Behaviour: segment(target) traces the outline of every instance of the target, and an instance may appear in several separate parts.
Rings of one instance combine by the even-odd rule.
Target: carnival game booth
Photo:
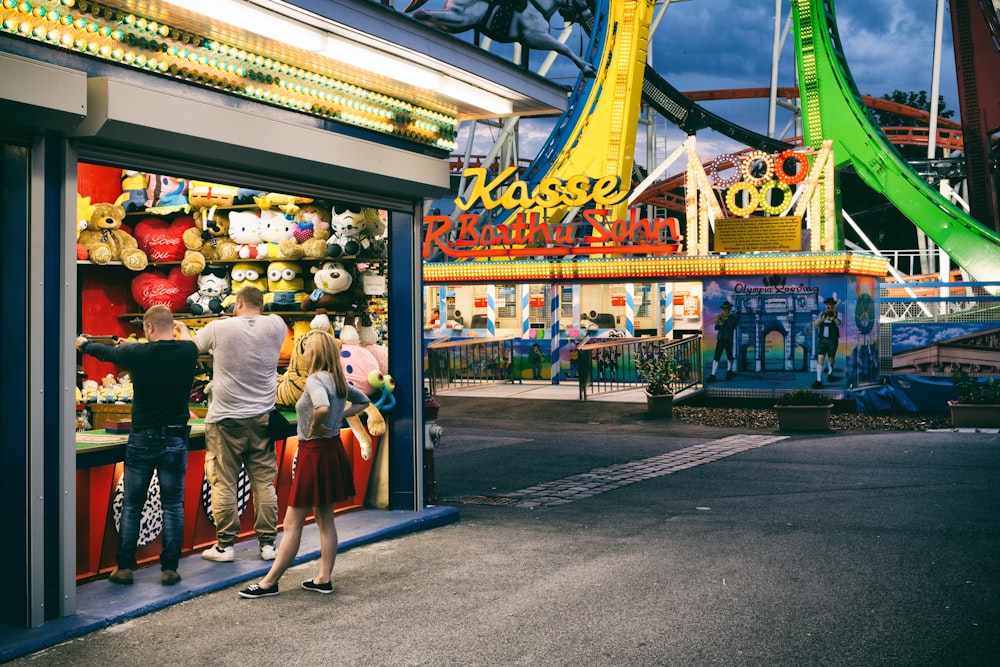
[[[268,9],[220,0],[210,3],[43,0],[0,5],[0,132],[4,230],[4,346],[24,353],[5,359],[4,420],[9,428],[0,456],[3,496],[13,533],[26,537],[0,559],[13,584],[3,591],[0,622],[32,627],[75,612],[77,580],[104,575],[113,565],[117,492],[125,434],[120,432],[128,408],[127,383],[119,369],[75,355],[76,334],[126,338],[142,334],[136,323],[151,304],[164,303],[196,330],[200,320],[227,316],[228,298],[241,282],[261,281],[268,310],[284,317],[290,340],[324,307],[339,334],[352,323],[396,380],[395,406],[383,412],[389,427],[370,463],[363,463],[351,443],[360,494],[340,510],[361,508],[368,466],[378,466],[378,508],[422,509],[422,395],[419,384],[420,295],[417,247],[423,198],[441,195],[448,187],[447,160],[460,119],[508,113],[553,113],[565,101],[565,90],[469,45],[460,44],[373,2],[268,3]],[[201,470],[199,423],[195,417],[186,493],[186,550],[212,541]],[[296,442],[278,440],[279,499],[288,482]],[[151,518],[141,555],[150,559],[158,550]],[[351,277],[351,285],[317,282],[334,274]],[[105,428],[86,431],[83,421],[101,418]]]
[[[470,337],[513,337],[513,380],[539,379],[556,383],[576,377],[577,348],[588,339],[701,335],[701,384],[708,395],[769,398],[806,385],[840,399],[851,389],[878,384],[878,284],[888,270],[884,259],[842,250],[842,231],[838,221],[831,145],[772,154],[759,151],[702,162],[689,141],[686,221],[649,215],[637,207],[620,208],[626,196],[614,182],[581,178],[593,188],[576,202],[581,216],[553,224],[544,206],[520,212],[503,229],[481,222],[489,216],[460,218],[458,227],[449,227],[447,216],[425,216],[424,255],[443,259],[424,264],[426,303],[443,315],[424,332],[428,339],[457,341]],[[836,328],[814,326],[830,300],[838,322]],[[530,188],[494,179],[490,187],[525,192]],[[540,378],[530,356],[540,348],[545,358]],[[638,386],[641,382],[631,366],[617,370]],[[471,329],[456,324],[455,311],[474,324]],[[465,211],[470,205],[467,199],[456,203]]]

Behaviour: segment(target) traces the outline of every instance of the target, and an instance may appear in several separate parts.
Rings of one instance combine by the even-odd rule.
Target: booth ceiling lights
[[[574,262],[536,260],[439,263],[423,263],[424,283],[435,284],[516,282],[603,282],[619,280],[639,281],[656,279],[675,280],[686,278],[757,275],[848,274],[883,277],[887,274],[887,259],[857,253],[841,252],[819,252],[815,253],[771,253],[728,255],[613,258],[579,260]]]
[[[169,3],[224,22],[231,31],[233,27],[268,38],[254,41],[256,48],[246,49],[233,34],[233,40],[211,39],[178,19],[176,26],[135,12],[85,0],[0,0],[0,31],[127,66],[218,89],[266,103],[376,131],[450,152],[456,149],[457,107],[422,105],[352,82],[352,74],[338,69],[326,59],[333,58],[365,73],[397,81],[404,79],[407,87],[472,96],[495,113],[510,113],[510,101],[414,63],[378,53],[372,49],[245,3],[231,0],[179,0]],[[278,43],[272,50],[267,39]]]

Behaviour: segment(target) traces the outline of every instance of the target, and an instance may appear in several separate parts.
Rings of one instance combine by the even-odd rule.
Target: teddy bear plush
[[[121,227],[126,214],[123,207],[106,203],[100,203],[95,205],[86,229],[81,231],[79,241],[87,250],[88,259],[95,264],[106,264],[111,261],[119,261],[130,270],[141,271],[148,265],[148,259],[145,253],[139,249],[136,239]]]
[[[362,227],[360,237],[360,245],[359,256],[369,258],[384,258],[387,254],[386,234],[387,226],[379,212],[373,208],[364,208],[361,213],[362,217]]]
[[[315,204],[308,204],[300,208],[295,220],[292,238],[283,240],[280,245],[281,252],[286,258],[321,259],[327,256],[327,240],[330,236],[330,226],[329,215],[322,206]]]
[[[217,260],[222,261],[236,261],[239,257],[239,245],[229,237],[230,222],[227,213],[216,212],[212,216],[208,211],[199,209],[195,214],[196,226],[185,231],[182,237],[187,250],[181,263],[182,271],[185,275],[199,275],[204,269],[208,262]]]

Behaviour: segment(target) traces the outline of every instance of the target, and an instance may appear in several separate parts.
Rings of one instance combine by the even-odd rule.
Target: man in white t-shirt
[[[276,456],[268,432],[269,414],[275,406],[279,354],[288,330],[282,318],[275,314],[262,314],[263,294],[257,287],[245,286],[237,292],[234,312],[236,317],[214,320],[200,330],[194,339],[201,353],[211,353],[213,373],[206,423],[206,446],[205,471],[212,490],[212,511],[217,533],[217,543],[202,553],[204,559],[228,563],[236,559],[234,546],[239,534],[240,518],[237,505],[237,481],[241,467],[245,468],[251,483],[255,512],[255,528],[262,560],[274,560],[278,509],[275,481],[277,470]]]

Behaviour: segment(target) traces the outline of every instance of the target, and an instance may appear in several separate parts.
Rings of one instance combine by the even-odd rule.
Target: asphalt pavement
[[[793,434],[738,428],[723,429],[646,418],[642,404],[630,402],[518,399],[460,393],[439,398],[443,439],[435,455],[437,502],[458,509],[459,520],[449,525],[352,548],[338,557],[332,596],[301,590],[316,564],[298,565],[282,578],[280,596],[257,600],[239,599],[236,584],[16,660],[13,664],[134,665],[379,665],[488,666],[527,665],[824,665],[1000,665],[1000,435],[994,432],[837,432]]]

